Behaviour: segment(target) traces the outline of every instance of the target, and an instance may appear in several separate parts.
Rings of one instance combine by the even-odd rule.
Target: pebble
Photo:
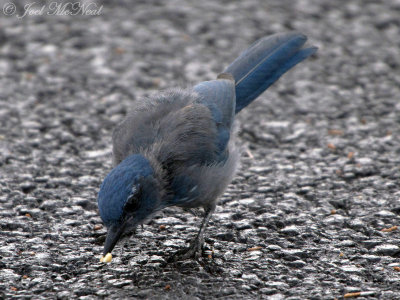
[[[382,245],[376,246],[372,251],[373,254],[378,255],[393,256],[399,253],[400,251],[400,250],[399,246],[390,244],[384,244]]]
[[[296,236],[300,234],[300,229],[299,227],[294,225],[290,225],[285,227],[280,230],[281,233],[293,236]]]
[[[305,262],[301,260],[293,260],[295,261],[291,261],[286,264],[289,266],[295,268],[304,268],[302,267],[306,266],[306,262]]]

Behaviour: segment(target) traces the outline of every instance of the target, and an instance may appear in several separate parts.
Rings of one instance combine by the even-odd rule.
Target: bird
[[[234,177],[240,156],[236,140],[236,135],[234,123],[236,115],[247,106],[290,69],[316,52],[317,48],[313,46],[306,47],[307,36],[297,32],[287,32],[265,36],[255,42],[235,59],[215,80],[205,81],[186,89],[177,88],[164,91],[136,101],[124,120],[116,126],[112,135],[113,147],[113,168],[106,176],[100,187],[97,200],[100,216],[107,229],[101,262],[111,261],[111,252],[122,237],[134,235],[137,226],[143,224],[164,208],[174,206],[185,209],[204,208],[204,215],[198,232],[188,248],[182,249],[172,256],[171,261],[201,257],[204,241],[204,233],[219,198]]]

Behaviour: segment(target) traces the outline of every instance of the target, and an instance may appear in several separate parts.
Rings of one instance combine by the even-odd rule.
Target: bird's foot
[[[195,239],[190,245],[188,248],[181,249],[176,252],[171,256],[169,257],[167,261],[168,263],[180,261],[188,259],[199,259],[202,255],[202,249],[203,243],[202,243],[197,239]]]

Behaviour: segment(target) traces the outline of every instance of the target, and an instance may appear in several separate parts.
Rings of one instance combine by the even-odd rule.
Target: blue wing
[[[199,130],[200,128],[208,134],[202,136],[204,137],[191,140],[189,146],[194,147],[197,151],[189,151],[196,154],[190,156],[190,161],[207,165],[211,165],[225,162],[228,157],[227,145],[230,138],[230,132],[233,122],[235,114],[235,85],[233,80],[221,79],[203,82],[197,85],[193,88],[198,96],[191,110],[196,107],[200,107],[211,112],[211,119],[203,117],[203,115],[197,114],[197,121],[195,126],[192,130]],[[199,196],[198,181],[192,177],[191,169],[181,168],[173,171],[170,185],[171,189],[174,193],[174,198],[166,205],[178,205],[191,207]],[[208,122],[208,123],[202,122],[202,118]],[[186,154],[180,154],[180,158]],[[187,110],[186,115],[191,111]],[[172,124],[173,120],[168,123]]]
[[[211,112],[214,121],[215,121],[217,129],[217,137],[216,144],[217,142],[218,161],[226,159],[226,147],[229,141],[231,128],[235,114],[235,106],[236,102],[235,95],[235,85],[233,80],[223,79],[203,82],[194,87],[194,91],[198,93],[199,97],[197,102],[207,107]]]
[[[290,33],[276,34],[262,38],[254,43],[236,59],[232,63],[224,72],[232,74],[236,83],[236,113],[248,105],[277,80],[287,71],[317,51],[317,47],[302,48],[308,38],[305,35],[294,32]]]

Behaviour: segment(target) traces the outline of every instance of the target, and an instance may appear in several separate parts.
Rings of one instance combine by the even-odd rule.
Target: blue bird
[[[316,47],[303,48],[307,39],[305,35],[298,33],[284,33],[264,37],[254,43],[245,51],[214,80],[203,82],[189,89],[174,89],[137,102],[124,121],[117,126],[113,134],[113,153],[114,167],[102,183],[98,196],[98,204],[101,217],[108,230],[102,255],[110,253],[123,234],[132,234],[135,228],[150,218],[165,207],[176,206],[189,209],[200,207],[204,208],[205,214],[198,233],[188,249],[181,250],[172,260],[176,260],[200,256],[207,224],[216,206],[217,199],[223,192],[234,176],[239,156],[235,143],[234,121],[235,115],[248,105],[286,72],[297,64],[316,52]]]

